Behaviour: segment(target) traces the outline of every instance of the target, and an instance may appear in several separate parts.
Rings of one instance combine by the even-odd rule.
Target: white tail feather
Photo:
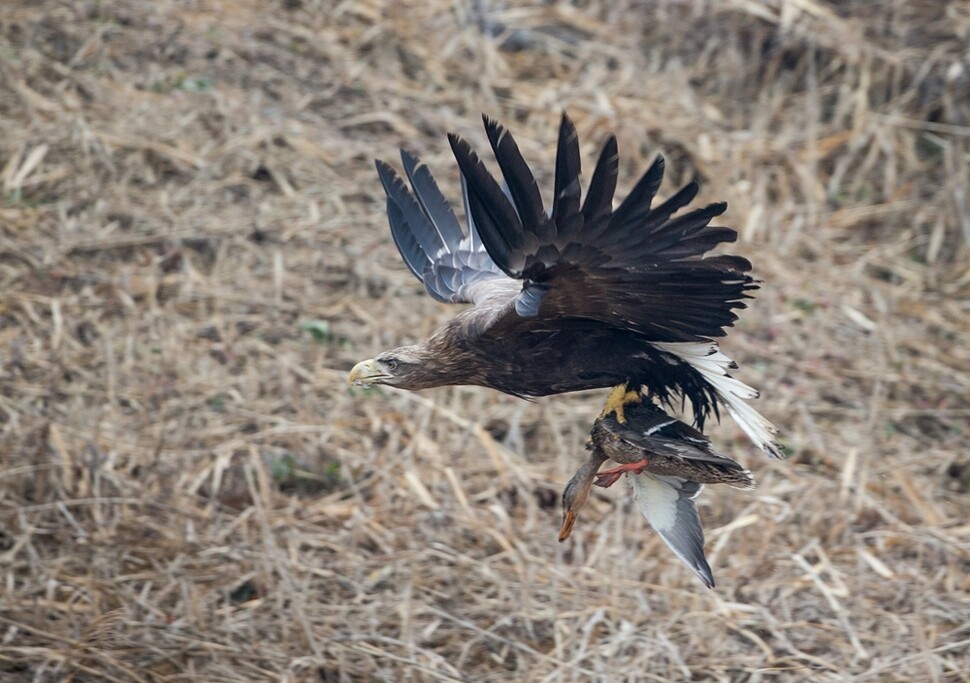
[[[666,343],[654,342],[654,346],[681,359],[699,371],[712,387],[728,412],[748,437],[767,453],[778,458],[785,457],[781,447],[774,437],[778,430],[775,426],[745,401],[759,397],[759,392],[753,388],[728,374],[728,369],[737,367],[733,360],[720,351],[716,342],[698,342]]]

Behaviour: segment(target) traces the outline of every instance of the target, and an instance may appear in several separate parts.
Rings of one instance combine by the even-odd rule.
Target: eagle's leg
[[[605,488],[612,486],[622,475],[627,473],[634,474],[641,474],[649,465],[649,459],[633,463],[622,464],[617,467],[597,473],[594,485]]]
[[[625,406],[634,403],[638,403],[642,402],[642,396],[640,392],[631,389],[627,383],[614,386],[599,417],[603,418],[611,413],[615,413],[617,421],[622,424],[626,424],[626,419],[624,411]]]

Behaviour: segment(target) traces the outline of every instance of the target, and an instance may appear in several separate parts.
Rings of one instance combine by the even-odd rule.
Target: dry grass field
[[[0,20],[0,680],[81,681],[970,681],[970,5],[964,0],[800,0],[503,2],[487,0],[127,0],[3,0]],[[719,449],[753,469],[757,491],[709,488],[700,505],[717,589],[706,590],[643,522],[624,483],[595,495],[567,544],[557,544],[560,490],[585,454],[581,446],[606,392],[545,398],[533,403],[466,386],[415,393],[348,388],[345,374],[354,362],[427,333],[455,310],[430,300],[404,267],[391,240],[373,158],[396,159],[402,144],[422,155],[454,198],[458,179],[444,133],[455,130],[484,148],[483,111],[507,122],[546,188],[551,185],[558,118],[565,108],[577,123],[587,170],[608,131],[619,135],[623,193],[658,152],[669,161],[663,194],[696,175],[702,182],[701,202],[722,200],[764,287],[723,346],[763,395],[755,406],[782,428],[790,459],[772,463],[728,420],[710,431]]]

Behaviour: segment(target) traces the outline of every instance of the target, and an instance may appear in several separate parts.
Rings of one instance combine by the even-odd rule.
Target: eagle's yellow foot
[[[615,468],[598,472],[595,476],[594,485],[605,488],[612,486],[622,475],[627,473],[634,474],[639,474],[648,468],[649,462],[648,458],[635,463],[622,464]]]
[[[630,390],[627,384],[622,384],[614,387],[609,396],[600,417],[605,417],[611,413],[615,413],[617,421],[622,424],[626,424],[626,419],[624,411],[625,406],[634,403],[638,403],[642,402],[642,396],[639,391]]]

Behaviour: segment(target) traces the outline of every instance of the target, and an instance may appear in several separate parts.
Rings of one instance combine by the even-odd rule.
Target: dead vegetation
[[[965,451],[970,429],[970,7],[962,1],[562,3],[253,1],[33,2],[5,1],[0,16],[0,516],[0,672],[10,681],[649,681],[970,681],[970,462]],[[531,162],[551,181],[556,123],[564,107],[578,124],[587,166],[607,130],[618,133],[627,188],[658,151],[668,158],[667,192],[693,175],[703,179],[702,200],[724,199],[765,287],[725,346],[763,396],[757,407],[784,429],[792,458],[771,464],[728,423],[712,431],[719,449],[752,468],[758,491],[711,490],[701,506],[718,589],[706,591],[646,528],[621,485],[593,500],[568,544],[557,544],[559,490],[576,465],[601,394],[557,397],[530,404],[482,390],[459,388],[414,394],[350,391],[344,377],[352,362],[426,332],[450,312],[423,295],[392,247],[372,162],[405,144],[424,156],[456,197],[457,184],[444,133],[452,129],[483,145],[477,116],[484,110],[508,122]]]

